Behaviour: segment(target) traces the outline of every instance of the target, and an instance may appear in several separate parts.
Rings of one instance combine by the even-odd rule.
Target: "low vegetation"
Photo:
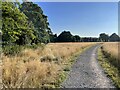
[[[101,49],[98,50],[98,58],[101,65],[104,69],[106,74],[107,74],[107,76],[111,78],[113,81],[116,87],[120,88],[120,65],[119,67],[120,63],[119,64],[120,60],[118,55],[119,51],[118,52],[119,47],[119,43],[117,42],[110,42],[108,43],[104,43],[101,48]]]
[[[120,64],[119,52],[118,48],[119,50],[119,43],[117,42],[110,42],[112,43],[108,42],[110,43],[104,43],[103,47],[102,47],[104,55],[106,55],[106,57],[112,58],[110,59],[109,59],[111,63],[115,65],[115,66],[120,68],[119,66]]]
[[[46,88],[44,87],[50,88],[59,87],[59,85],[65,78],[65,73],[63,72],[68,72],[73,58],[72,56],[75,56],[75,54],[82,51],[87,47],[91,46],[92,45],[96,43],[49,43],[49,44],[41,48],[41,47],[34,49],[28,48],[23,50],[18,54],[10,56],[7,55],[7,56],[3,54],[2,57],[3,62],[2,66],[3,70],[2,75],[3,87],[10,88],[37,88],[35,87]]]

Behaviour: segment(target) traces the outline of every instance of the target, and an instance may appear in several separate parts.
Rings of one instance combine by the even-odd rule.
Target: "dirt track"
[[[94,46],[93,46],[88,49],[82,53],[73,65],[69,74],[67,78],[61,85],[62,88],[114,88],[114,86],[111,81],[106,75],[101,67],[98,63],[97,58],[97,50],[100,45],[99,44]]]

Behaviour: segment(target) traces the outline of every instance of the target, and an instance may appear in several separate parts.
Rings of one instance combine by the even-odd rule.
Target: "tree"
[[[83,37],[82,40],[82,42],[90,42],[90,38],[88,37]]]
[[[84,37],[80,40],[83,42],[98,42],[98,38],[94,37]]]
[[[101,33],[99,37],[99,40],[104,42],[108,42],[109,38],[109,36],[107,34],[103,33]]]
[[[24,13],[21,13],[19,9],[15,6],[13,2],[2,2],[2,24],[3,22],[2,27],[2,40],[5,44],[9,44],[13,43],[20,44],[20,45],[30,43],[32,39],[33,40],[35,37],[35,35],[33,33],[34,27],[31,22],[28,22],[27,19],[28,19]]]
[[[25,12],[25,14],[28,18],[29,22],[31,22],[31,20],[34,25],[35,29],[34,33],[37,38],[32,42],[38,43],[41,42],[46,43],[50,41],[49,38],[50,40],[49,33],[50,31],[51,33],[51,29],[49,28],[49,24],[47,18],[47,16],[43,14],[43,12],[41,8],[42,7],[40,7],[36,4],[35,4],[32,2],[23,2],[21,5],[20,9],[24,14]]]
[[[57,41],[60,42],[73,42],[74,40],[73,35],[69,32],[71,31],[64,31],[57,37]]]
[[[57,42],[57,34],[51,34],[49,35],[50,37],[50,42]]]
[[[74,36],[73,37],[75,42],[80,42],[81,39],[80,36],[76,35]]]
[[[120,40],[120,37],[115,33],[114,33],[109,37],[109,41],[113,42],[118,41]]]

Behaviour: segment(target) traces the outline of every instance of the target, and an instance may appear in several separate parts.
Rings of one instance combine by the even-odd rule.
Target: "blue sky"
[[[55,33],[59,34],[63,31],[65,30],[67,31],[71,31],[72,34],[76,34],[81,36],[81,37],[85,36],[90,37],[90,36],[94,37],[98,37],[100,33],[104,33],[103,32],[107,33],[111,35],[113,32],[118,33],[118,3],[116,2],[95,2],[97,3],[93,2],[70,2],[37,2],[38,5],[43,9],[44,13],[44,14],[48,16],[48,20],[50,24],[50,28],[52,29],[53,33]]]

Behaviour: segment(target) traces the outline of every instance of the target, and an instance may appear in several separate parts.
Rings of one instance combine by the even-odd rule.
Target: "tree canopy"
[[[32,2],[23,2],[20,6],[20,3],[18,2],[10,2],[4,1],[6,2],[2,2],[2,33],[2,40],[4,43],[5,44],[10,44],[12,43],[20,45],[26,44],[30,44],[35,43],[35,44],[40,43],[47,43],[55,39],[52,37],[54,36],[49,26],[49,23],[47,19],[47,16],[43,14],[42,8]]]
[[[64,31],[57,37],[57,41],[60,42],[70,42],[74,41],[73,35],[69,32],[71,31]]]
[[[80,36],[76,35],[74,37],[73,35],[74,41],[75,42],[80,42],[81,39]]]
[[[109,41],[113,42],[118,41],[120,40],[120,37],[115,33],[114,33],[109,37]]]
[[[24,44],[28,43],[35,38],[35,35],[33,33],[34,27],[32,23],[27,21],[27,19],[28,19],[24,13],[20,12],[20,10],[15,6],[13,2],[2,2],[2,24],[3,22],[2,27],[2,41],[7,44],[14,43],[20,44]]]
[[[29,22],[33,21],[32,22],[35,28],[34,33],[36,37],[36,38],[33,42],[37,43],[38,42],[42,42],[46,43],[50,41],[49,34],[53,33],[52,32],[50,28],[49,27],[49,23],[47,19],[47,16],[43,14],[43,12],[41,8],[36,4],[35,4],[32,2],[23,2],[21,5],[20,9],[28,18]]]
[[[103,33],[101,33],[99,37],[100,41],[107,42],[108,42],[109,38],[109,36],[107,34]]]

